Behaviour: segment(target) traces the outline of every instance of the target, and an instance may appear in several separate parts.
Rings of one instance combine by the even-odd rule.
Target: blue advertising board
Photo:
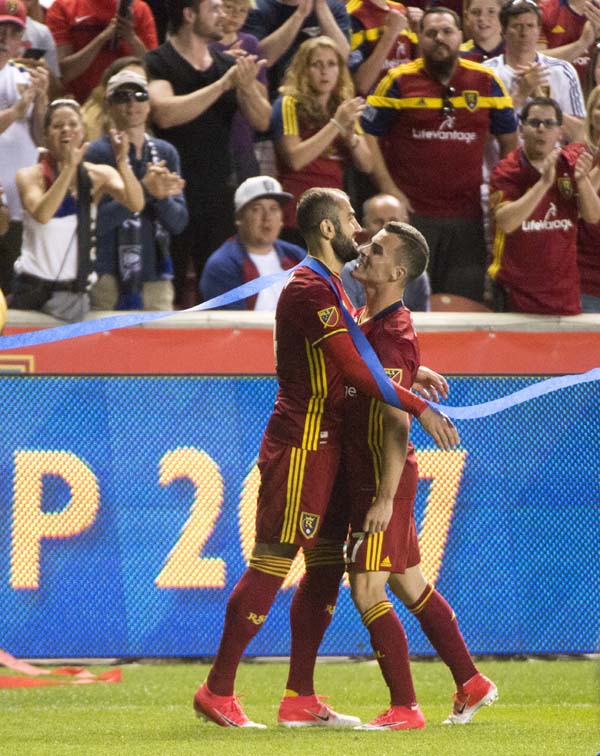
[[[274,377],[72,377],[8,376],[0,378],[0,395],[5,419],[0,445],[0,647],[19,657],[207,657],[216,653],[228,595],[245,568],[253,542],[253,522],[258,481],[256,455],[277,387]],[[478,654],[571,654],[597,651],[600,609],[600,407],[597,382],[562,390],[487,418],[458,422],[462,445],[454,452],[438,452],[416,422],[411,435],[419,456],[420,480],[415,506],[425,573],[453,606],[471,651]],[[371,652],[368,639],[345,585],[321,650],[326,655],[359,655]],[[293,589],[303,570],[300,557],[261,631],[248,647],[248,656],[285,655],[289,652],[288,612]],[[452,405],[469,405],[501,397],[540,379],[531,377],[458,377],[450,379]],[[412,654],[433,654],[415,619],[399,606]]]

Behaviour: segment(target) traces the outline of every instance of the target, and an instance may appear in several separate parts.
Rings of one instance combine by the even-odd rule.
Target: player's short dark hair
[[[499,15],[502,31],[505,31],[511,18],[528,13],[534,13],[537,17],[538,21],[538,25],[541,24],[541,12],[536,0],[509,0],[501,9]]]
[[[462,24],[460,16],[453,10],[449,8],[442,6],[434,6],[426,9],[421,17],[419,27],[420,31],[423,31],[425,18],[431,15],[438,14],[449,14],[453,18],[458,29],[462,31]]]
[[[521,111],[520,116],[519,115],[521,122],[525,122],[528,119],[531,108],[535,106],[544,107],[552,107],[555,113],[556,120],[559,125],[562,125],[563,121],[563,113],[557,101],[549,97],[535,97],[528,101]]]
[[[349,197],[342,190],[330,188],[311,188],[303,193],[299,199],[296,211],[296,224],[303,237],[307,240],[316,230],[322,221],[328,219],[333,223],[334,227],[338,229],[339,223],[340,199]]]
[[[176,34],[183,24],[183,12],[185,8],[190,7],[197,11],[200,4],[201,0],[165,0],[165,4],[168,21],[168,31],[172,34]]]
[[[399,239],[400,243],[396,250],[396,256],[397,262],[403,265],[407,268],[407,275],[408,281],[416,280],[426,269],[429,259],[429,249],[428,244],[423,234],[410,224],[396,221],[391,221],[385,224],[384,229],[387,233],[396,235]]]

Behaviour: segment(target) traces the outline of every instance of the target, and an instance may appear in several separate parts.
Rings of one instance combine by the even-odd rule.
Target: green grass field
[[[600,749],[599,663],[591,660],[531,661],[482,661],[478,667],[498,684],[500,696],[495,705],[480,711],[472,723],[462,727],[441,726],[449,711],[453,687],[449,673],[441,663],[421,661],[413,664],[416,691],[428,724],[424,731],[375,733],[317,729],[288,731],[275,725],[278,703],[284,686],[287,668],[284,663],[244,663],[238,674],[237,689],[246,695],[243,703],[250,718],[268,725],[267,731],[223,729],[194,718],[191,705],[193,692],[208,670],[204,664],[148,664],[124,666],[122,683],[9,690],[0,690],[0,754],[31,756],[39,754],[111,754],[115,756],[145,754],[211,756],[264,756],[306,754],[312,756],[512,756],[595,756]],[[364,722],[386,708],[387,695],[376,664],[370,662],[319,663],[317,671],[317,692],[328,694],[335,709],[360,716]]]

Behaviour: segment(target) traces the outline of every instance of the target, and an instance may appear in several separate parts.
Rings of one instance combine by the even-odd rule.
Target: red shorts
[[[350,533],[347,545],[346,564],[348,571],[356,570],[360,571],[404,573],[408,567],[416,566],[421,562],[415,521],[413,511],[414,499],[396,499],[391,520],[386,530],[382,532],[366,534],[360,530],[362,525]],[[371,498],[366,502],[365,513],[371,502]]]
[[[408,567],[415,566],[421,562],[414,512],[414,502],[418,480],[418,468],[414,456],[409,456],[402,475],[396,498],[394,500],[392,517],[385,531],[367,535],[362,530],[365,516],[373,500],[374,490],[356,489],[350,492],[351,504],[351,532],[348,537],[346,559],[347,570],[373,571],[404,573]]]
[[[310,451],[287,445],[265,434],[260,449],[258,462],[261,478],[258,499],[256,522],[256,541],[260,543],[287,543],[309,548],[313,547],[317,539],[329,501],[340,458],[340,448],[333,445]]]

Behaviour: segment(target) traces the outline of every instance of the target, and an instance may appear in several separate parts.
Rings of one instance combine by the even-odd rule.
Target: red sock
[[[478,672],[474,665],[458,625],[455,614],[450,606],[446,601],[432,586],[428,585],[417,601],[407,608],[413,613],[420,623],[423,630],[430,642],[440,657],[449,668],[457,685],[461,685]]]
[[[340,547],[336,546],[334,559],[333,548],[329,547],[332,563],[311,564],[317,560],[306,551],[305,556],[307,570],[294,595],[290,611],[291,639],[290,665],[286,689],[302,696],[314,694],[314,671],[318,650],[326,630],[331,621],[336,604],[340,581],[344,571]],[[313,552],[318,552],[324,557],[325,549],[317,548]]]
[[[233,695],[235,677],[240,660],[247,646],[262,626],[280,588],[285,576],[269,574],[249,567],[235,587],[228,601],[223,631],[217,655],[207,679],[207,684],[210,691],[218,695]],[[291,565],[291,560],[287,560]]]
[[[371,644],[385,681],[390,691],[390,702],[392,706],[411,706],[417,703],[411,674],[407,640],[403,626],[389,601],[380,601],[361,615],[363,623],[370,633]]]

